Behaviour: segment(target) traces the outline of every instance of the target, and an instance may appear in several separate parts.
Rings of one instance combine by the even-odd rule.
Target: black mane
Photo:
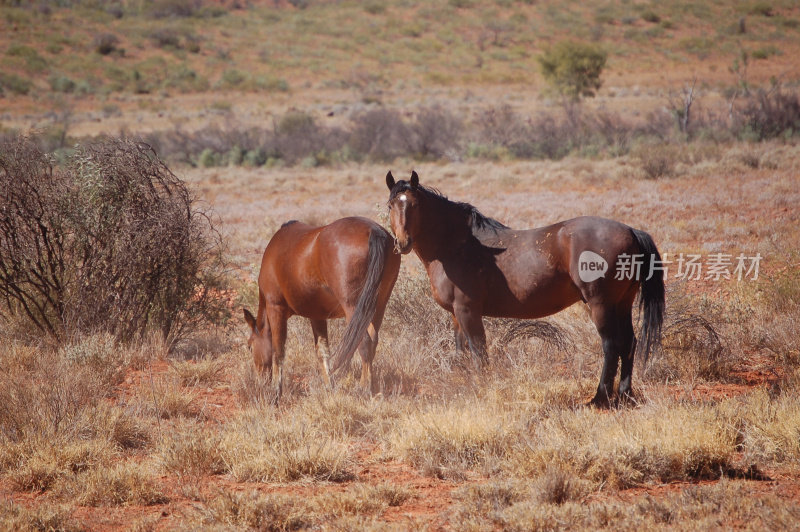
[[[495,234],[499,231],[509,227],[495,219],[486,216],[479,211],[474,205],[464,202],[457,202],[450,200],[443,194],[435,188],[417,185],[416,189],[422,192],[427,196],[455,207],[467,215],[473,235],[477,235],[490,231]],[[395,184],[390,193],[389,202],[403,191],[415,189],[406,181],[400,180]]]

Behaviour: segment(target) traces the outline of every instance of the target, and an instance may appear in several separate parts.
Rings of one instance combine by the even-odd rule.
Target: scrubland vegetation
[[[800,186],[800,98],[790,60],[800,49],[800,12],[793,2],[708,4],[607,2],[598,4],[476,0],[333,2],[76,1],[0,2],[0,186],[0,528],[27,530],[335,529],[570,530],[642,527],[657,529],[792,529],[800,519]],[[290,319],[284,397],[277,407],[247,352],[240,307],[256,307],[259,256],[271,235],[289,218],[323,224],[353,214],[385,221],[386,169],[399,176],[415,167],[423,182],[514,227],[535,227],[587,213],[613,218],[650,232],[664,255],[724,253],[762,255],[758,279],[682,280],[670,264],[663,347],[634,368],[635,404],[606,412],[588,408],[602,361],[598,337],[582,304],[540,321],[486,319],[491,365],[480,374],[456,354],[449,315],[434,305],[425,275],[415,257],[406,257],[381,330],[372,396],[358,393],[358,356],[329,393],[323,388],[309,325],[301,318]],[[547,63],[560,73],[581,57],[601,68],[598,84],[548,82]],[[566,31],[586,47],[559,45]],[[332,322],[331,341],[337,343],[343,324]]]

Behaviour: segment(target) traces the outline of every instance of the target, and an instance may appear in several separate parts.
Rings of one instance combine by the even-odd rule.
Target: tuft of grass
[[[113,454],[113,450],[108,442],[100,440],[74,441],[63,439],[55,441],[44,438],[38,440],[34,437],[14,445],[6,446],[0,457],[5,464],[6,474],[12,486],[19,490],[28,491],[48,491],[59,481],[108,461]]]
[[[4,530],[31,531],[59,531],[68,532],[85,530],[78,522],[72,519],[73,510],[67,505],[53,505],[49,503],[38,503],[30,508],[3,498],[0,502],[0,527]]]
[[[178,375],[181,385],[186,386],[194,386],[198,385],[213,386],[222,382],[225,378],[227,363],[226,358],[217,358],[205,357],[197,360],[171,361],[170,364],[171,369]]]
[[[145,385],[138,392],[139,402],[147,413],[162,419],[185,418],[193,418],[203,416],[195,404],[196,394],[191,391],[181,387],[179,382],[173,378],[167,379],[161,378]]]
[[[169,499],[157,485],[153,471],[145,465],[129,462],[100,466],[70,478],[61,485],[60,492],[81,505],[91,506],[150,505],[168,503]]]
[[[353,479],[351,459],[344,441],[326,435],[300,417],[279,419],[271,405],[247,408],[224,426],[220,447],[223,459],[227,465],[228,471],[239,481],[269,482],[274,481],[293,481],[301,479],[324,480],[338,482]]]
[[[243,527],[254,530],[275,531],[282,531],[302,529],[313,525],[314,521],[309,515],[307,504],[303,499],[280,494],[273,494],[265,495],[255,491],[245,494],[226,491],[222,491],[207,503],[203,518],[203,524],[207,526],[217,525]]]
[[[399,419],[394,430],[387,436],[391,452],[431,476],[450,479],[463,479],[469,469],[480,467],[491,467],[497,461],[505,457],[515,437],[513,419],[505,412],[497,411],[485,403],[468,401],[455,405],[432,405]]]
[[[737,434],[721,410],[697,405],[681,406],[654,403],[637,410],[624,412],[613,418],[606,418],[599,422],[596,413],[589,409],[557,413],[536,426],[532,432],[522,437],[518,447],[507,455],[506,470],[515,475],[541,475],[551,468],[589,481],[596,487],[605,486],[625,488],[653,481],[665,482],[690,478],[718,478],[723,471],[729,470],[736,451]]]
[[[225,472],[227,468],[220,448],[221,438],[219,434],[191,423],[178,424],[177,429],[162,440],[159,451],[161,463],[164,469],[181,477],[196,478],[205,475],[213,475]]]

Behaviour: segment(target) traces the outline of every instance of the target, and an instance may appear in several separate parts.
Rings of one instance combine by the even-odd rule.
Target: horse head
[[[420,178],[413,170],[409,181],[401,180],[396,182],[390,170],[386,177],[386,183],[390,193],[388,204],[391,227],[395,237],[395,250],[403,255],[409,253],[413,247],[413,243],[421,228],[420,204],[423,199],[418,187]]]
[[[249,310],[243,309],[244,317],[251,331],[247,343],[253,355],[256,367],[259,371],[267,371],[271,373],[272,365],[272,343],[271,330],[265,318],[260,331],[256,319]]]

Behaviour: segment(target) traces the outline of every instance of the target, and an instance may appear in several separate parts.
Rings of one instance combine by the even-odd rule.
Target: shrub
[[[180,48],[180,36],[173,28],[159,28],[150,32],[149,37],[158,48]]]
[[[105,33],[94,36],[93,45],[96,52],[102,55],[106,55],[110,54],[116,50],[119,43],[119,38],[115,35],[111,33]]]
[[[600,76],[607,60],[607,53],[596,45],[567,41],[562,41],[546,51],[538,59],[543,76],[553,87],[557,92],[573,99],[578,99],[582,96],[592,97],[601,85]]]
[[[408,128],[397,111],[385,109],[375,109],[361,114],[355,117],[349,140],[349,144],[354,151],[364,155],[376,161],[390,161],[399,156],[407,154],[409,150],[409,133]]]
[[[148,14],[154,18],[179,17],[190,17],[198,15],[202,8],[202,0],[153,0],[148,10]]]
[[[11,73],[0,72],[0,94],[2,94],[4,88],[14,93],[22,95],[28,94],[33,84],[30,80],[21,77],[15,74]]]
[[[40,330],[57,339],[78,332],[107,331],[123,342],[154,328],[172,339],[203,319],[219,319],[223,308],[215,290],[222,276],[221,241],[207,213],[197,207],[185,183],[176,177],[148,145],[129,140],[110,139],[77,148],[63,167],[54,168],[50,159],[29,138],[18,138],[0,147],[0,185],[4,191],[0,207],[0,295],[5,301],[0,313],[24,316]]]
[[[440,159],[454,155],[457,151],[463,125],[459,118],[441,107],[436,106],[422,109],[418,112],[415,120],[410,126],[410,137],[411,151],[416,157],[424,159]]]
[[[661,18],[658,14],[653,11],[648,10],[641,14],[641,18],[645,21],[652,23],[657,23],[661,22]]]
[[[76,83],[71,79],[65,76],[61,75],[52,75],[49,80],[51,88],[54,92],[70,93],[75,91]]]
[[[751,140],[761,140],[784,136],[791,136],[800,132],[800,96],[796,93],[789,93],[778,90],[765,91],[761,90],[749,99],[734,121],[733,127],[740,137]]]

